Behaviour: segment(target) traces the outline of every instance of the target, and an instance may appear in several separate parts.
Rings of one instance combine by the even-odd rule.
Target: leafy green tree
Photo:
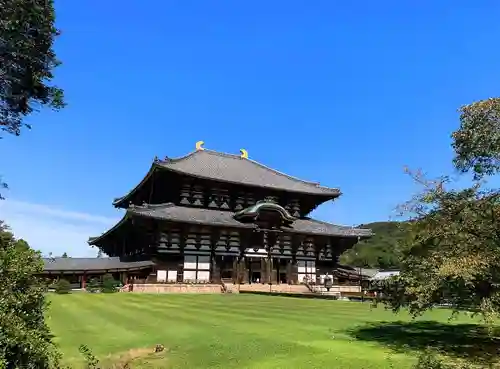
[[[29,128],[28,124],[24,122],[24,118],[40,107],[46,106],[57,110],[64,106],[63,91],[59,88],[50,84],[53,78],[53,70],[61,63],[57,60],[53,47],[54,42],[59,33],[55,25],[54,0],[0,0],[0,20],[2,27],[0,27],[0,36],[2,52],[0,54],[0,124],[1,131],[19,136],[23,127]]]
[[[0,137],[5,133],[20,136],[22,128],[32,128],[25,121],[26,116],[43,107],[48,107],[57,110],[65,106],[63,92],[60,88],[51,84],[54,69],[60,64],[52,47],[59,32],[55,26],[55,19],[54,0],[0,0]],[[0,178],[0,190],[8,188],[7,184]],[[0,200],[4,199],[0,191]]]
[[[31,249],[25,241],[15,239],[4,223],[0,221],[0,367],[12,368],[45,369],[58,367],[59,355],[52,341],[52,336],[44,320],[44,316],[47,306],[44,295],[46,291],[45,281],[35,276],[43,271],[43,262],[39,253]]]
[[[117,288],[119,285],[119,281],[115,280],[113,276],[110,274],[105,274],[103,277],[102,281],[101,290],[103,293],[112,293],[117,292]]]
[[[90,278],[86,285],[86,291],[92,293],[100,292],[101,288],[101,283],[98,278]]]
[[[401,242],[402,258],[400,276],[389,282],[386,290],[390,306],[395,310],[408,306],[413,314],[418,314],[440,303],[446,302],[456,311],[464,309],[474,309],[490,320],[500,312],[500,190],[484,188],[484,183],[476,181],[468,188],[456,189],[449,177],[427,180],[419,172],[410,174],[423,188],[422,192],[403,205],[402,210],[410,218],[407,237]],[[500,152],[499,99],[491,99],[461,107],[460,128],[453,134],[454,162],[457,169],[464,173],[473,172],[475,180],[497,173],[500,167]]]
[[[487,175],[497,174],[500,169],[500,98],[491,98],[460,107],[460,127],[452,135],[453,142],[452,145],[455,152],[454,164],[457,169],[464,173],[473,172],[475,179],[480,179]]]
[[[64,258],[68,258],[68,254],[65,252],[64,252],[61,257]]]
[[[60,278],[55,284],[55,292],[58,294],[69,294],[71,291],[71,285],[69,281],[63,278]]]

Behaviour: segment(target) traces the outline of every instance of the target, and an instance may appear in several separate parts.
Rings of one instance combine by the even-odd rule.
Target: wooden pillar
[[[269,265],[271,278],[270,279],[270,283],[275,284],[279,283],[278,282],[278,279],[276,263],[274,259],[275,258],[270,257],[269,260],[270,261]]]
[[[249,281],[249,269],[248,262],[246,257],[244,257],[240,260],[241,268],[241,283],[248,283]]]
[[[232,267],[232,272],[231,274],[233,282],[234,283],[236,284],[237,283],[238,275],[238,266],[239,268],[238,258],[236,257],[234,257]]]
[[[86,273],[83,273],[82,277],[81,275],[81,288],[84,289],[86,288]]]
[[[177,265],[177,283],[183,283],[184,281],[184,250],[186,243],[187,235],[188,237],[187,230],[187,226],[185,225],[180,228],[179,250],[180,256],[179,262]]]
[[[292,260],[288,260],[286,268],[286,273],[287,283],[289,284],[293,284],[292,281]]]
[[[268,282],[267,265],[267,259],[265,258],[261,258],[261,271],[260,269],[261,277],[261,281],[259,281],[263,284]]]
[[[291,267],[291,278],[292,284],[298,284],[298,265],[296,260],[292,260]]]
[[[212,283],[221,283],[221,270],[220,265],[215,254],[212,254],[211,265],[211,275]]]
[[[217,247],[217,244],[220,238],[220,231],[216,228],[212,228],[210,237],[211,257],[211,266],[210,277],[213,283],[217,283],[217,284],[221,283],[221,261],[217,257],[215,251]],[[208,198],[205,198],[205,203],[208,203]],[[207,192],[205,195],[207,196]]]

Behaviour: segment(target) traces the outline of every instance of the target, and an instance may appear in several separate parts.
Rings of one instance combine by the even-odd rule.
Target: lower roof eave
[[[175,223],[212,226],[224,228],[243,229],[254,229],[258,226],[252,223],[241,223],[233,218],[234,212],[195,208],[188,208],[172,205],[174,204],[160,204],[158,205],[150,205],[145,207],[139,206],[131,208],[126,212],[130,216],[134,216]],[[332,237],[367,239],[373,236],[371,230],[351,227],[339,226],[333,224],[312,219],[297,219],[291,227],[282,227],[282,230],[288,232],[296,234]],[[198,217],[211,220],[197,220],[197,212],[203,212],[205,216]],[[306,228],[313,228],[315,227],[319,229],[316,231]],[[337,230],[327,230],[328,227],[333,228],[337,228]],[[213,216],[206,216],[211,214],[213,212]]]
[[[148,266],[134,267],[115,268],[105,269],[96,269],[80,270],[82,269],[74,270],[44,270],[41,274],[85,274],[96,273],[94,274],[102,273],[117,272],[132,271],[143,270],[151,268],[153,265]]]
[[[122,219],[111,228],[99,237],[89,238],[88,243],[93,246],[99,246],[100,242],[110,235],[126,222],[129,217],[149,218],[154,220],[180,224],[203,225],[222,228],[243,229],[254,229],[258,226],[252,223],[243,223],[233,218],[234,212],[199,208],[190,208],[179,206],[172,204],[159,204],[157,205],[135,206],[128,209]],[[282,230],[291,233],[303,235],[335,237],[365,239],[369,238],[373,235],[370,229],[362,229],[351,227],[340,226],[313,219],[308,218],[304,219],[298,219],[289,227],[283,227]]]

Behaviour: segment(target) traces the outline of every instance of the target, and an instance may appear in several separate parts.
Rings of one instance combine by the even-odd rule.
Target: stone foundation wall
[[[221,285],[217,284],[134,284],[132,292],[153,293],[213,293],[221,293]]]
[[[359,293],[361,292],[361,288],[360,286],[356,286],[338,285],[334,285],[330,290],[330,291],[339,292],[355,292]]]
[[[265,292],[284,293],[310,293],[309,289],[304,285],[291,285],[285,284],[271,285],[271,286],[264,284],[242,284],[238,287],[240,291]]]

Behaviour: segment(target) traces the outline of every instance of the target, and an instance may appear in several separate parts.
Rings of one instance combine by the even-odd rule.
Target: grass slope
[[[144,362],[133,367],[148,368],[250,368],[254,369],[333,368],[353,369],[388,368],[388,356],[396,368],[408,368],[413,361],[414,350],[419,350],[426,340],[420,333],[426,330],[432,331],[432,340],[437,344],[439,332],[447,331],[444,323],[449,316],[449,311],[438,310],[426,315],[419,322],[407,323],[411,320],[406,314],[395,315],[380,308],[372,309],[368,303],[344,302],[250,295],[203,295],[93,294],[77,293],[69,295],[50,295],[51,305],[48,320],[68,363],[77,366],[83,362],[77,350],[80,344],[87,344],[99,358],[145,347],[153,348],[158,343],[164,344],[168,351],[163,359],[148,364]],[[445,346],[451,338],[443,337]],[[453,331],[460,327],[455,325]]]

